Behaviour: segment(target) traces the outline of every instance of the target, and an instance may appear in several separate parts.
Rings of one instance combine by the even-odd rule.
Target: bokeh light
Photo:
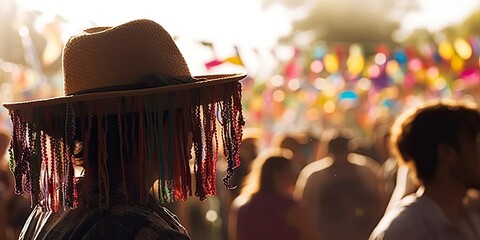
[[[275,102],[279,102],[280,103],[284,101],[285,99],[285,93],[284,91],[280,89],[277,89],[273,91],[272,96],[272,97]]]
[[[386,54],[379,52],[381,53],[377,53],[375,56],[374,60],[376,64],[381,65],[385,64],[387,59],[385,55]]]
[[[319,60],[316,60],[312,61],[310,68],[312,72],[316,73],[320,73],[324,68],[324,67],[323,63]]]
[[[332,73],[334,73],[338,71],[339,65],[338,58],[333,54],[326,54],[324,58],[325,69],[329,72]]]
[[[451,60],[450,65],[453,71],[457,72],[458,74],[464,67],[464,61],[461,57],[454,55]]]
[[[450,60],[453,56],[454,54],[454,50],[452,46],[449,42],[445,41],[444,41],[440,43],[438,48],[439,54],[442,58],[446,60]]]
[[[409,69],[414,72],[416,72],[420,70],[421,70],[422,66],[422,63],[420,59],[416,58],[415,58],[411,60],[408,64]]]
[[[362,79],[359,79],[356,86],[357,86],[358,91],[363,92],[368,92],[372,87],[372,83],[370,79],[364,78],[360,78]]]
[[[323,109],[325,113],[329,114],[333,113],[336,109],[336,105],[335,102],[331,101],[328,101],[324,103]]]
[[[386,71],[388,75],[395,75],[399,70],[400,72],[400,67],[398,62],[397,61],[392,59],[387,62]]]
[[[288,88],[292,90],[293,91],[295,91],[299,89],[300,87],[300,80],[296,78],[289,80],[288,83]]]
[[[325,78],[316,78],[314,81],[314,87],[319,90],[321,90],[325,88],[329,83],[328,82]]]
[[[457,38],[454,42],[454,48],[459,57],[460,57],[465,60],[469,59],[471,57],[472,53],[472,49],[470,45],[465,39],[461,38]]]
[[[377,65],[371,65],[368,69],[368,73],[371,78],[375,78],[379,76],[381,72],[380,67]]]
[[[284,81],[284,77],[280,75],[274,75],[271,79],[271,83],[273,87],[279,87],[283,85],[285,80]]]
[[[439,71],[437,67],[433,66],[429,68],[428,67],[427,74],[427,78],[431,80],[432,80],[436,79],[439,75]]]

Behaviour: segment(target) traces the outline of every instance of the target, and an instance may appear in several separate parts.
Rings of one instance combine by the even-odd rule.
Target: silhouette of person
[[[420,186],[418,191],[403,198],[392,206],[385,214],[371,235],[370,239],[383,239],[387,240],[398,239],[480,239],[480,224],[475,212],[469,211],[466,207],[464,201],[470,188],[479,189],[480,185],[480,114],[476,105],[460,101],[439,100],[425,102],[421,105],[404,112],[393,124],[391,132],[391,151],[402,165],[407,165]]]
[[[243,139],[240,145],[240,154],[241,164],[236,170],[235,174],[232,178],[232,183],[238,186],[242,186],[244,182],[245,178],[249,173],[251,169],[251,164],[255,159],[258,155],[261,150],[261,146],[264,136],[264,132],[260,129],[252,128],[244,129]],[[230,199],[232,200],[236,198],[240,194],[241,188],[237,188],[237,189],[230,191]]]
[[[0,239],[13,239],[12,235],[12,230],[9,223],[8,218],[8,204],[11,200],[13,196],[13,178],[9,169],[8,163],[5,158],[8,148],[10,139],[10,135],[3,129],[0,133],[0,196],[0,209],[3,209],[0,212]]]
[[[254,162],[250,173],[240,195],[234,201],[231,208],[229,223],[229,239],[233,240],[288,239],[316,239],[313,225],[309,224],[309,220],[304,209],[297,201],[293,199],[292,193],[295,181],[295,174],[292,161],[291,160],[292,154],[288,149],[274,148],[270,148],[261,152]]]
[[[368,162],[375,161],[364,156],[349,151],[349,143],[352,138],[348,131],[340,130],[333,130],[328,133],[330,136],[327,147],[327,156],[308,165],[302,170],[296,184],[294,196],[304,202],[309,211],[309,216],[315,227],[320,239],[366,239],[379,220],[383,211],[381,183],[376,171],[371,168]]]
[[[316,153],[318,146],[318,141],[319,140],[307,133],[299,132],[279,132],[273,137],[271,146],[275,148],[284,148],[289,150],[295,153],[292,159],[294,170],[297,178],[302,168],[304,167],[309,163],[316,159],[315,153]]]
[[[34,208],[18,239],[189,239],[188,235],[176,216],[158,203],[185,200],[194,193],[202,200],[216,194],[216,160],[221,146],[228,162],[224,183],[229,187],[229,180],[239,163],[239,148],[244,123],[241,104],[241,81],[246,74],[227,74],[196,76],[191,75],[186,62],[169,33],[158,23],[145,19],[138,19],[112,27],[96,27],[87,29],[70,38],[63,49],[64,96],[3,105],[9,109],[13,127],[11,148],[17,194],[26,193],[30,194]],[[190,163],[192,145],[195,162]],[[192,190],[192,178],[195,184]]]
[[[0,132],[0,205],[0,209],[4,209],[0,213],[0,239],[4,239],[9,240],[18,239],[21,230],[30,213],[30,201],[27,196],[19,195],[20,196],[14,194],[14,179],[9,167],[7,150],[11,139],[10,134],[7,129],[1,129]]]

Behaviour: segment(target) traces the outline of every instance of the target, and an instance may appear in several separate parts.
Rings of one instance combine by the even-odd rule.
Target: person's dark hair
[[[458,140],[462,133],[467,137],[474,137],[480,130],[480,114],[476,107],[461,103],[434,102],[428,103],[411,111],[408,111],[398,118],[391,129],[390,148],[391,152],[401,161],[405,163],[411,162],[415,165],[417,179],[424,183],[430,182],[433,178],[437,167],[438,157],[437,149],[440,144],[446,144],[452,146],[454,149],[459,150],[459,145]]]
[[[259,192],[270,191],[276,191],[275,186],[275,181],[274,176],[279,172],[289,167],[292,167],[291,159],[293,155],[292,151],[288,149],[270,147],[272,148],[267,148],[261,151],[255,160],[251,163],[251,169],[249,173],[246,177],[241,190],[241,195],[246,197],[250,197],[254,195]]]
[[[346,130],[336,130],[335,132],[328,141],[327,145],[327,149],[328,153],[335,155],[342,154],[347,154],[350,152],[350,148],[349,144],[352,138],[350,132]]]
[[[9,133],[5,130],[0,130],[0,157],[3,157],[6,153],[8,149],[10,142],[11,137]]]
[[[287,168],[291,168],[291,161],[288,159],[284,157],[280,156],[273,156],[266,159],[261,168],[261,172],[259,182],[260,180],[259,187],[259,191],[275,191],[275,177],[278,173]]]

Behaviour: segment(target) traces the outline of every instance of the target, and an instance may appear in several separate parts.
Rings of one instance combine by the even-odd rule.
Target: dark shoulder
[[[109,209],[95,208],[86,208],[64,211],[42,213],[38,207],[28,220],[24,230],[23,239],[33,239],[33,236],[37,236],[37,239],[68,239],[72,240],[81,239],[150,239],[189,239],[188,235],[182,229],[178,229],[174,218],[168,215],[157,213],[157,211],[142,207],[138,207],[125,205],[116,205]],[[44,223],[41,228],[36,227],[40,223]]]
[[[182,231],[184,230],[175,218],[173,214],[164,208],[160,208],[153,210],[146,208],[123,205],[115,206],[108,210],[97,211],[89,215],[83,224],[79,225],[77,229],[79,229],[78,233],[82,234],[84,239],[91,239],[95,239],[99,236],[110,239],[189,239],[187,235]],[[83,230],[79,230],[83,227]]]

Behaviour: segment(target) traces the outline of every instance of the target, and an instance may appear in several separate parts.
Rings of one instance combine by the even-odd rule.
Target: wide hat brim
[[[10,149],[14,171],[17,194],[30,193],[33,206],[42,201],[42,209],[57,211],[63,208],[75,208],[78,198],[90,194],[90,185],[82,192],[77,192],[74,175],[74,162],[77,157],[75,150],[81,149],[82,160],[87,161],[84,177],[86,183],[98,184],[99,203],[105,201],[108,209],[111,175],[112,169],[111,164],[121,163],[125,200],[134,204],[145,204],[151,185],[147,178],[153,180],[153,172],[158,173],[159,186],[163,186],[157,197],[163,201],[185,200],[193,193],[191,172],[195,174],[195,195],[202,200],[216,193],[216,164],[221,146],[227,162],[224,184],[230,189],[229,180],[240,163],[239,148],[245,123],[242,111],[242,85],[239,81],[247,77],[244,73],[197,76],[191,75],[186,62],[171,36],[159,24],[147,19],[140,19],[113,27],[93,27],[73,36],[67,42],[62,53],[62,65],[64,84],[64,96],[19,102],[5,103],[12,121],[12,143]],[[190,151],[188,143],[190,139],[195,153],[194,167],[190,165]],[[112,161],[107,153],[111,151],[119,154],[119,158]],[[92,149],[98,153],[96,157],[90,158]],[[96,165],[97,173],[93,173],[90,164]],[[152,168],[153,161],[158,161],[158,167]]]
[[[225,74],[211,75],[193,76],[193,81],[189,83],[177,84],[173,85],[147,88],[128,90],[124,90],[103,92],[99,92],[79,94],[55,97],[50,98],[26,101],[6,103],[2,105],[9,110],[24,110],[39,107],[54,107],[58,105],[71,104],[88,101],[104,99],[124,98],[126,97],[145,96],[159,94],[163,94],[171,92],[178,92],[191,89],[204,88],[218,86],[233,82],[237,82],[245,78],[247,75],[243,73],[238,73],[234,74]]]

